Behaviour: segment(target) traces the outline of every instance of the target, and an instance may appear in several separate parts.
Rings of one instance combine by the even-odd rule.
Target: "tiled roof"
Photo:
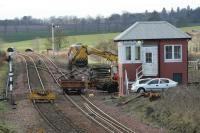
[[[146,22],[137,22],[131,26],[123,32],[116,37],[115,36],[114,41],[118,41],[135,40],[141,40],[158,39],[191,39],[191,37],[187,34],[182,31],[169,23],[165,21],[148,21]]]

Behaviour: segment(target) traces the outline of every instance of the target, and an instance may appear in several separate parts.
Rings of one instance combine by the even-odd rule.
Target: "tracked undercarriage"
[[[64,76],[60,78],[60,82],[61,86],[62,89],[67,92],[72,91],[76,91],[80,93],[83,92],[83,89],[96,89],[106,91],[110,92],[108,93],[117,92],[118,90],[118,85],[117,81],[112,79],[111,69],[110,65],[96,64],[98,65],[93,65],[85,67],[80,67],[76,66],[70,67],[72,68],[67,70],[69,71],[66,71],[65,78]]]

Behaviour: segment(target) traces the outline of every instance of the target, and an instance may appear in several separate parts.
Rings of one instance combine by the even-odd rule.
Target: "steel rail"
[[[44,57],[52,63],[54,67],[58,70],[58,73],[59,71],[62,75],[63,76],[66,78],[67,78],[65,75],[55,63],[48,57],[44,55],[40,54],[39,55]]]
[[[71,99],[68,95],[64,94],[64,97],[70,101],[75,107],[76,105],[76,109],[77,108],[85,115],[97,124],[104,128],[106,130],[111,133],[114,133],[112,130],[102,124],[94,118],[91,116],[85,111],[77,104]],[[57,82],[55,77],[47,65],[45,65],[50,72],[51,75],[54,79],[59,87],[60,87],[60,84]],[[40,58],[45,64],[46,64],[42,58]]]
[[[45,88],[40,75],[36,64],[32,57],[28,55],[20,53],[18,54],[28,57],[33,63],[35,67],[35,69],[37,73],[38,79],[39,77],[40,83],[41,85],[43,90],[45,91]]]
[[[73,106],[74,105],[85,115],[92,120],[97,124],[104,128],[106,130],[111,133],[114,133],[114,131],[113,131],[101,123],[91,116],[85,111],[75,102],[73,101],[75,100],[71,100],[73,99],[68,96],[69,95],[64,94],[65,98],[67,98],[72,104],[73,102]]]
[[[38,74],[40,73],[38,73],[36,65],[33,59],[29,56],[24,54],[18,53],[19,58],[20,57],[24,60],[26,67],[26,71],[27,75],[26,73],[27,77],[28,81],[27,80],[28,84],[28,88],[30,92],[31,93],[33,89],[31,87],[30,81],[30,77],[28,68],[28,64],[26,58],[24,56],[28,57],[33,63],[35,67],[36,72],[37,70],[37,74]],[[43,112],[42,114],[42,112],[37,105],[37,103],[36,105],[33,101],[33,105],[40,115],[51,127],[53,129],[58,133],[62,132],[61,131],[61,130],[52,124],[44,114]],[[40,79],[40,83],[43,83],[41,81]],[[38,78],[41,76],[38,75],[38,77]]]
[[[28,88],[30,93],[32,92],[30,82],[29,73],[28,68],[28,64],[24,56],[20,55],[16,55],[23,59],[24,63],[25,61],[26,71],[26,75],[28,84]]]
[[[86,103],[84,104],[85,106],[88,110],[89,111],[93,114],[100,119],[101,119],[101,121],[105,123],[111,127],[113,129],[120,133],[124,133],[121,131],[116,127],[111,123],[113,122],[108,121],[102,116],[96,112]]]
[[[81,97],[82,97],[91,105],[101,113],[107,117],[112,121],[109,122],[113,121],[113,125],[114,124],[123,130],[127,132],[134,133],[135,133],[133,130],[127,127],[116,120],[110,116],[100,109],[95,105],[87,98],[85,96],[81,95]],[[51,60],[49,59],[54,65],[54,67],[55,65],[57,69],[58,68],[55,63]],[[62,71],[61,72],[62,74]]]
[[[56,79],[55,76],[50,69],[43,59],[43,57],[42,59],[39,55],[35,54],[35,56],[37,56],[40,60],[41,58],[41,60],[44,64],[47,69],[53,78],[56,82],[59,87],[61,87],[59,83]]]
[[[119,122],[115,119],[110,116],[100,109],[95,105],[87,98],[85,96],[81,95],[82,98],[83,96],[83,100],[84,99],[91,105],[100,112],[104,115],[110,119],[114,122],[121,126],[122,128],[123,126],[123,129],[132,133],[136,133],[133,131],[131,131],[133,130],[129,128]]]
[[[133,130],[127,127],[116,120],[107,114],[96,106],[84,96],[82,95],[80,96],[84,98],[82,99],[86,99],[84,100],[86,101],[91,105],[97,110],[101,113],[107,117],[108,118],[106,118],[101,115],[102,116],[98,115],[98,116],[105,120],[106,120],[114,125],[124,131],[128,133],[135,133]],[[80,106],[73,101],[68,95],[64,94],[66,98],[72,102],[79,110],[81,110],[81,112],[85,111],[84,112],[86,111],[82,110]],[[60,85],[57,81],[57,80],[53,74],[54,73],[50,72],[52,76],[57,83],[57,84],[60,88]],[[58,68],[54,62],[48,58],[48,60],[56,67],[54,68]],[[93,111],[93,113],[97,114],[99,114],[92,109],[92,110],[91,109],[91,107],[87,106],[88,109],[90,109],[90,111]],[[58,71],[62,74],[63,76],[63,72],[62,71]],[[45,66],[49,68],[47,65],[45,65]],[[47,69],[49,70],[51,69]],[[87,112],[86,114],[88,114]],[[91,117],[90,115],[89,117]],[[121,132],[120,130],[119,132]],[[111,120],[108,120],[109,119]]]
[[[106,121],[107,125],[109,125],[119,132],[123,132],[120,130],[122,130],[128,133],[136,133],[133,130],[127,127],[116,120],[104,112],[96,106],[84,96],[82,94],[81,97],[94,108],[93,110],[88,104],[86,107],[89,111],[96,115],[101,119],[104,121]],[[64,93],[65,98],[66,98],[73,104],[84,114],[94,121],[94,122],[98,124],[108,131],[110,132],[114,132],[113,131],[99,122],[94,118],[92,117],[85,111],[69,96],[65,94]],[[49,67],[48,66],[48,65],[45,65],[49,71],[51,75],[54,79],[59,87],[61,87],[53,73],[51,71]],[[49,61],[53,64],[54,64],[55,68],[58,68],[54,62],[48,58]],[[101,114],[106,115],[104,116],[101,115],[95,111],[94,110],[94,109],[98,110]],[[60,75],[63,75],[63,72],[62,71],[58,71],[62,74]],[[39,59],[42,59],[45,64],[46,64],[45,61],[41,58]],[[112,126],[111,124],[112,122]],[[118,128],[120,129],[117,129]]]

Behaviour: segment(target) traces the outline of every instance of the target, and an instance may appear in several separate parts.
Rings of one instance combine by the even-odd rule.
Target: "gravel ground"
[[[163,129],[159,129],[140,122],[135,119],[134,117],[124,113],[120,107],[119,107],[114,106],[106,105],[103,100],[100,100],[97,95],[97,98],[91,99],[97,106],[98,107],[117,120],[126,125],[138,133],[163,133],[167,132]],[[66,112],[73,112],[74,114],[74,111],[69,111],[73,109],[74,108],[68,108],[70,109],[64,108],[64,104],[63,107],[61,105],[61,109],[62,108],[66,110]],[[56,63],[61,65],[60,66],[60,67],[64,68],[68,68],[63,63],[59,62]],[[96,130],[96,132],[99,131],[101,130]],[[67,102],[62,103],[65,104]],[[77,116],[77,115],[78,114],[74,115]],[[78,117],[73,117],[76,118]]]
[[[43,128],[48,133],[53,133],[53,131],[45,122],[40,116],[33,106],[30,101],[27,97],[27,95],[29,92],[27,88],[27,84],[26,73],[24,72],[25,68],[25,64],[19,63],[20,64],[16,65],[17,70],[15,74],[16,75],[14,95],[15,100],[16,104],[16,108],[11,111],[5,112],[4,114],[0,114],[0,116],[4,116],[4,119],[9,121],[15,125],[16,127],[17,132],[21,133],[25,133],[29,131],[37,132],[35,131],[41,128]],[[55,102],[55,106],[57,107],[57,111],[59,111],[68,119],[69,125],[71,124],[76,127],[79,132],[90,133],[104,133],[105,131],[100,127],[86,117],[68,101],[66,101],[62,95],[62,91],[57,87],[54,81],[47,72],[42,71],[41,73],[42,75],[42,79],[46,81],[47,88],[56,92],[57,96],[57,98]],[[164,130],[152,127],[148,125],[141,123],[138,119],[137,121],[134,117],[124,113],[121,109],[120,107],[112,106],[105,104],[103,100],[97,96],[97,98],[95,97],[91,100],[100,108],[107,113],[126,125],[131,128],[138,133],[164,133]],[[18,62],[20,61],[19,59]]]
[[[165,133],[167,132],[163,129],[160,129],[143,123],[138,120],[133,116],[129,115],[122,111],[122,108],[120,106],[108,105],[104,103],[104,100],[101,100],[103,99],[98,97],[101,95],[102,98],[102,95],[100,94],[99,94],[96,96],[89,99],[98,107],[106,113],[108,114],[120,122],[124,124],[128,127],[132,129],[137,133]],[[102,94],[104,95],[106,94]]]
[[[68,101],[63,100],[65,99],[60,98],[59,102],[57,103],[56,104],[59,109],[62,110],[63,113],[70,118],[71,118],[72,123],[78,127],[79,127],[80,131],[86,133],[106,133],[106,131],[101,127],[100,127],[92,121],[89,119],[78,110],[77,109],[77,108]]]
[[[41,70],[42,76],[43,74],[42,79],[46,81],[45,86],[48,86],[48,89],[53,90],[55,92],[57,92],[57,98],[55,102],[55,107],[56,105],[57,109],[63,113],[70,123],[68,123],[73,125],[73,127],[76,127],[79,132],[84,133],[106,133],[106,131],[97,125],[92,121],[89,119],[84,115],[73,105],[67,99],[66,101],[62,93],[62,92],[55,83],[53,79],[50,75],[49,73],[42,71]],[[47,83],[49,84],[46,84]]]
[[[27,85],[26,73],[24,72],[25,68],[25,64],[23,63],[18,63],[22,60],[18,59],[17,58],[15,65],[15,85],[13,94],[15,101],[16,105],[16,109],[11,110],[4,113],[4,119],[14,124],[16,128],[16,132],[21,133],[25,133],[29,131],[31,131],[35,132],[40,129],[45,129],[45,131],[49,133],[53,133],[53,131],[49,126],[45,124],[44,120],[39,116],[38,112],[37,112],[28,98],[28,95],[29,91]]]

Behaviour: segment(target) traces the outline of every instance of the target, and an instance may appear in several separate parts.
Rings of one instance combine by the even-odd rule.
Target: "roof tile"
[[[116,37],[115,36],[114,41],[118,41],[135,40],[140,40],[157,39],[190,39],[191,37],[187,34],[182,31],[169,23],[165,21],[148,21],[146,22],[137,22],[135,23],[123,32]]]

